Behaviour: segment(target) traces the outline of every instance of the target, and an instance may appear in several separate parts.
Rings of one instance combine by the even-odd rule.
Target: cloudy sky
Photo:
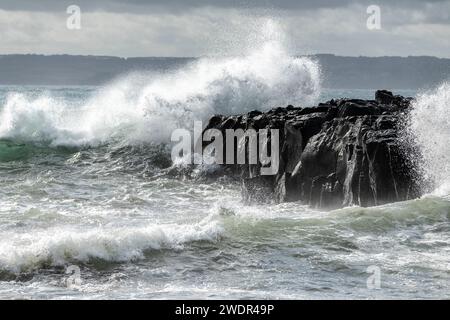
[[[348,0],[339,1],[327,0],[227,0],[131,0],[127,1],[111,0],[0,0],[0,54],[22,53],[111,55],[127,57],[138,56],[197,56],[215,54],[236,54],[267,36],[267,20],[273,26],[270,37],[281,37],[294,54],[327,53],[355,56],[414,55],[428,55],[450,58],[450,0],[401,0],[397,1],[379,0],[364,1]],[[77,5],[81,10],[81,30],[71,30],[66,27],[68,16],[67,9],[68,5]],[[381,29],[371,30],[367,29],[367,7],[372,4],[380,7]]]

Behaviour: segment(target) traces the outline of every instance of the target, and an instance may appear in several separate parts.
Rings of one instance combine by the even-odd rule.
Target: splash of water
[[[450,83],[444,83],[436,89],[419,94],[414,101],[410,115],[408,130],[414,141],[420,148],[420,158],[419,165],[426,181],[430,181],[432,185],[433,193],[440,196],[445,196],[450,194],[450,119],[449,111],[450,105]]]
[[[70,107],[47,96],[32,99],[21,93],[10,94],[0,114],[0,138],[5,138],[36,142],[45,142],[51,145],[93,145],[110,142],[115,139],[127,144],[138,142],[166,142],[172,131],[179,127],[188,127],[195,120],[205,120],[214,114],[233,114],[246,112],[255,109],[266,110],[273,107],[291,104],[311,104],[317,99],[320,92],[320,69],[317,63],[307,58],[291,56],[282,41],[276,24],[270,20],[263,27],[261,41],[255,41],[253,50],[243,56],[203,58],[174,72],[155,75],[132,75],[111,84],[97,93],[77,108]]]

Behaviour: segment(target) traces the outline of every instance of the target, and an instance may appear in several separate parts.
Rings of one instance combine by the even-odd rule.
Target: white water
[[[418,162],[425,179],[431,181],[434,190],[433,194],[440,196],[446,196],[450,194],[450,83],[444,83],[433,90],[419,94],[413,104],[408,129],[409,134],[413,137],[414,142],[419,146],[422,159]]]
[[[318,65],[309,59],[293,57],[282,42],[277,24],[269,19],[261,31],[263,36],[261,41],[256,43],[251,51],[243,56],[223,58],[203,58],[172,73],[146,75],[142,74],[131,75],[109,85],[77,107],[70,106],[47,95],[37,97],[28,97],[22,93],[10,93],[0,115],[0,138],[10,139],[70,146],[93,145],[109,142],[113,139],[119,140],[124,144],[132,144],[136,142],[156,142],[167,141],[173,129],[189,127],[194,120],[207,120],[212,114],[237,114],[256,109],[263,110],[289,104],[312,104],[317,98],[320,92],[320,70]]]
[[[0,141],[0,155],[17,155],[11,161],[9,156],[0,161],[0,297],[5,298],[207,298],[399,298],[444,298],[448,296],[448,271],[450,200],[444,197],[428,195],[420,199],[372,208],[347,208],[330,212],[319,212],[298,203],[246,206],[240,201],[239,186],[222,180],[213,183],[176,179],[161,174],[161,170],[153,166],[152,149],[111,145],[94,148],[42,148],[27,144]],[[83,282],[80,289],[67,288],[65,270],[70,264],[80,267]],[[379,266],[382,271],[382,291],[367,290],[368,266]],[[422,105],[418,99],[412,119],[419,133],[430,131],[430,123],[424,120]],[[83,89],[57,89],[52,92],[53,97],[62,92],[67,98],[60,105],[72,108],[70,97],[76,90],[83,97]],[[350,97],[369,98],[374,93],[354,91]],[[446,150],[441,145],[429,151],[438,156]],[[436,171],[436,179],[446,177],[438,175],[445,167]],[[92,98],[80,99],[83,105]],[[14,88],[18,93],[25,88]]]
[[[0,297],[40,298],[281,298],[447,298],[449,284],[448,270],[450,202],[446,197],[429,195],[420,199],[372,208],[347,208],[330,212],[319,212],[296,203],[248,206],[240,202],[239,187],[224,181],[207,184],[158,175],[147,149],[130,149],[111,146],[64,151],[6,142],[0,146],[8,155],[17,152],[18,156],[0,163]],[[39,144],[89,146],[118,141],[121,146],[140,142],[165,141],[175,127],[188,126],[192,119],[205,119],[214,113],[231,114],[289,104],[312,104],[320,92],[320,67],[309,59],[293,58],[278,39],[276,26],[269,22],[264,30],[268,35],[244,56],[228,58],[205,58],[169,74],[129,75],[91,94],[70,102],[71,89],[63,89],[65,97],[60,99],[53,93],[33,95],[20,88],[9,91],[0,111],[0,138]],[[448,195],[449,133],[449,84],[418,96],[411,114],[410,131],[424,154],[422,169],[434,183],[436,195]],[[80,266],[83,283],[78,291],[66,287],[64,268],[72,264]],[[367,267],[375,265],[382,269],[382,291],[367,290]],[[350,97],[368,98],[374,94],[356,91],[348,93]]]
[[[81,262],[87,262],[91,259],[100,259],[112,262],[126,262],[144,258],[144,251],[167,249],[182,249],[184,244],[194,241],[214,241],[219,239],[224,230],[217,221],[208,216],[197,224],[149,224],[145,226],[111,227],[102,227],[90,228],[86,231],[84,227],[76,228],[69,226],[61,226],[49,228],[43,231],[35,231],[31,234],[23,234],[15,231],[10,234],[4,233],[7,238],[0,247],[0,269],[18,273],[33,270],[40,267],[64,265],[72,261]]]

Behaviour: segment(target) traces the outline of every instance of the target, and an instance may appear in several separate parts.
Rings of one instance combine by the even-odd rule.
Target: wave
[[[433,196],[426,196],[419,199],[368,208],[350,207],[329,212],[322,212],[294,203],[288,203],[266,206],[243,206],[238,203],[213,207],[210,214],[196,224],[149,224],[145,226],[108,226],[85,229],[67,226],[54,227],[43,230],[33,230],[26,233],[4,233],[4,239],[0,248],[0,274],[5,273],[21,274],[43,269],[74,264],[88,265],[95,268],[96,263],[121,263],[145,259],[151,252],[162,250],[184,250],[186,246],[200,240],[225,246],[231,243],[233,247],[241,245],[249,248],[262,245],[265,241],[272,246],[285,243],[294,243],[301,246],[316,246],[328,248],[335,245],[346,250],[359,250],[360,244],[390,233],[416,235],[426,231],[428,236],[435,235],[438,242],[448,237],[447,225],[450,218],[450,199]],[[394,237],[389,240],[395,246],[398,239]],[[288,241],[282,242],[285,237]]]
[[[413,142],[419,149],[419,154],[415,160],[419,170],[425,181],[429,184],[428,191],[434,190],[433,195],[444,196],[450,195],[450,118],[449,112],[450,100],[450,83],[445,82],[435,89],[418,94],[413,103],[407,126],[407,131]]]
[[[66,227],[54,228],[44,231],[31,232],[26,234],[14,233],[2,242],[0,249],[0,270],[15,273],[28,272],[45,267],[56,266],[62,266],[72,263],[85,263],[97,260],[112,262],[126,262],[145,258],[145,252],[153,250],[180,250],[188,243],[198,241],[217,241],[222,235],[223,229],[218,220],[214,220],[209,216],[196,224],[178,224],[156,225],[152,224],[142,227],[135,227],[95,228],[88,231],[70,230]]]
[[[316,100],[320,92],[320,69],[317,63],[307,58],[295,57],[289,54],[279,35],[278,25],[269,19],[261,31],[265,36],[263,41],[255,45],[252,51],[245,55],[236,57],[202,58],[197,61],[175,71],[162,74],[132,74],[103,88],[80,105],[76,106],[46,94],[36,97],[19,92],[10,93],[0,113],[0,139],[8,139],[47,144],[53,146],[93,146],[114,141],[127,144],[168,141],[173,130],[180,127],[189,128],[194,120],[205,120],[215,113],[232,114],[245,112],[255,109],[265,110],[277,106],[292,104],[309,104]]]
[[[242,226],[250,233],[257,233],[267,228],[271,232],[278,228],[280,233],[293,228],[298,235],[303,232],[306,237],[314,234],[327,233],[329,229],[340,229],[353,232],[384,233],[389,231],[406,229],[410,227],[431,225],[448,222],[450,218],[450,199],[428,195],[417,199],[387,204],[374,207],[363,207],[355,206],[329,211],[320,211],[295,203],[286,203],[262,207],[258,206],[239,206],[214,208],[218,213],[228,219],[224,225],[228,228],[238,228],[237,233],[242,234]]]

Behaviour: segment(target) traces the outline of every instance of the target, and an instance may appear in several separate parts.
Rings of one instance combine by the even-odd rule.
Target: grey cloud
[[[274,17],[283,25],[286,36],[294,44],[293,53],[332,53],[344,55],[430,55],[449,57],[450,47],[450,0],[406,1],[369,0],[365,2],[348,0],[344,1],[319,0],[313,1],[296,1],[290,0],[272,1],[250,0],[244,1],[164,0],[153,1],[133,0],[129,1],[107,0],[70,0],[50,1],[22,0],[10,1],[0,0],[0,38],[2,42],[0,53],[56,53],[136,56],[195,56],[209,54],[217,48],[221,51],[228,43],[241,42],[236,46],[239,50],[245,42],[239,40],[260,31],[250,28],[256,19]],[[69,31],[65,28],[66,8],[70,3],[81,6],[83,29],[76,32]],[[378,4],[381,8],[382,30],[370,31],[366,27],[366,8],[368,3]]]
[[[422,8],[426,6],[446,2],[446,0],[429,0],[425,1],[417,0],[398,0],[396,1],[382,0],[319,0],[230,0],[226,1],[222,0],[131,0],[127,1],[119,0],[42,0],[38,1],[34,0],[0,0],[0,8],[6,10],[47,11],[58,11],[62,10],[68,6],[74,4],[78,5],[87,11],[133,12],[168,11],[177,12],[181,10],[203,7],[261,9],[310,10],[324,8],[333,8],[344,7],[353,4],[359,4],[364,5],[375,4],[388,6],[409,8],[418,7]]]

